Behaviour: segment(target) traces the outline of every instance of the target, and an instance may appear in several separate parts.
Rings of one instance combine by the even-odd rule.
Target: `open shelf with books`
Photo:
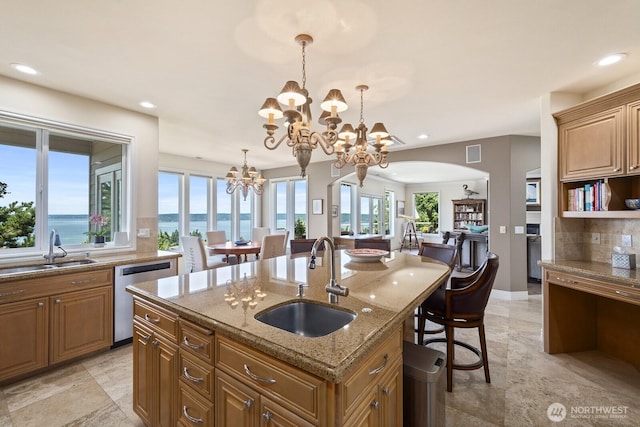
[[[640,176],[627,176],[618,178],[605,178],[598,180],[590,180],[571,182],[561,182],[560,187],[560,213],[561,217],[578,218],[640,218],[640,210],[630,210],[625,205],[625,199],[632,198],[640,198]]]

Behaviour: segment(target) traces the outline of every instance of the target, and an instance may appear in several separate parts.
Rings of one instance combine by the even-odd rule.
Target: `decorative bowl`
[[[630,209],[639,210],[640,208],[640,198],[634,198],[632,199],[625,199],[625,205]]]
[[[379,262],[382,258],[390,253],[387,251],[377,249],[365,248],[360,248],[356,249],[348,249],[344,252],[350,257],[352,261],[357,262]]]

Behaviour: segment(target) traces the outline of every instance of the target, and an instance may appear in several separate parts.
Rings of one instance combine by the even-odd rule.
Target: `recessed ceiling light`
[[[18,71],[22,72],[23,73],[31,75],[35,75],[39,74],[39,72],[33,68],[27,65],[16,63],[12,63],[11,66]]]
[[[614,64],[625,58],[628,55],[625,53],[619,53],[611,55],[610,55],[603,58],[596,63],[600,66],[606,66]]]
[[[429,135],[427,134],[421,134],[417,137],[420,139],[424,140],[429,138]]]
[[[151,109],[156,108],[156,105],[148,101],[143,101],[139,103],[139,105],[145,108]]]

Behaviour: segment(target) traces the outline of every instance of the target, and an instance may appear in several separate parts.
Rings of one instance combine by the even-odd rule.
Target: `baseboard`
[[[508,300],[524,300],[528,299],[528,291],[508,291],[493,289],[491,292],[491,296],[499,299]]]

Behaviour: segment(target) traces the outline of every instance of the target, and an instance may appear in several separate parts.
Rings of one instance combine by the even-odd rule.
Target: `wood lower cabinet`
[[[49,366],[100,350],[109,348],[113,342],[113,268],[4,282],[0,286],[0,382],[9,382],[39,371]]]
[[[148,426],[175,426],[177,422],[178,376],[178,365],[179,361],[178,348],[175,334],[177,321],[176,315],[160,308],[134,299],[133,350],[133,404],[134,410]]]
[[[43,368],[48,366],[48,298],[40,298],[0,305],[0,346],[0,381]]]
[[[50,297],[51,317],[50,363],[55,363],[71,359],[95,350],[99,350],[110,346],[113,341],[113,296],[113,288],[108,286],[82,291],[65,293]]]
[[[293,426],[308,427],[316,425],[301,418],[291,411],[262,394],[258,391],[237,380],[221,371],[216,371],[216,425],[232,427],[241,426],[247,427],[260,426]]]

